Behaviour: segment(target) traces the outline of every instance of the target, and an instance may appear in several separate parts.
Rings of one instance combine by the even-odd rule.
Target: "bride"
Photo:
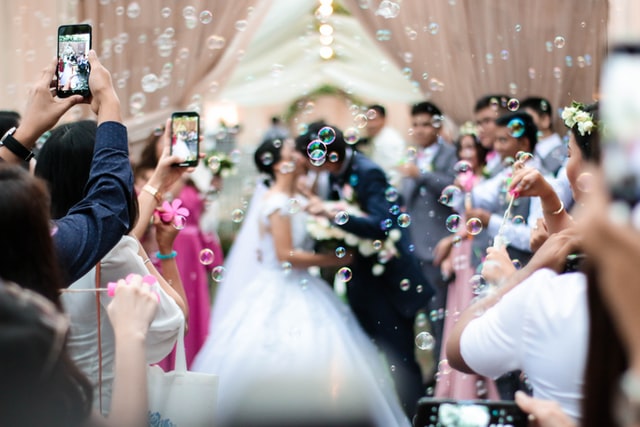
[[[193,370],[214,373],[220,376],[217,409],[221,422],[236,422],[239,412],[246,416],[249,397],[267,383],[271,384],[270,391],[258,398],[264,403],[274,401],[274,395],[297,394],[284,388],[291,386],[300,391],[295,399],[288,395],[284,406],[275,411],[279,421],[293,421],[288,416],[300,412],[303,405],[322,405],[322,415],[329,417],[343,417],[360,407],[360,415],[376,426],[410,426],[393,389],[393,383],[379,354],[360,327],[349,309],[334,293],[327,283],[307,272],[308,267],[344,266],[345,261],[334,254],[318,254],[311,251],[313,243],[306,232],[306,200],[296,192],[296,182],[304,172],[305,161],[296,150],[292,141],[267,140],[260,145],[254,155],[257,170],[270,176],[270,184],[260,202],[258,210],[258,250],[243,252],[245,269],[252,269],[251,264],[257,264],[253,277],[245,282],[228,282],[235,276],[229,270],[222,285],[233,288],[233,300],[226,298],[223,316],[214,315],[215,324],[205,344],[194,361]]]

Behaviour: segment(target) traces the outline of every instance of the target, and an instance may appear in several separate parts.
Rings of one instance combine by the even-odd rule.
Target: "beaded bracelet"
[[[177,251],[173,250],[172,251],[172,252],[168,254],[161,254],[159,251],[155,254],[158,259],[163,260],[167,260],[175,258],[177,255]]]

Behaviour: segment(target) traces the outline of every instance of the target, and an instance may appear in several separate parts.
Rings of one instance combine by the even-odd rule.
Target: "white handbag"
[[[214,417],[217,398],[218,380],[218,375],[187,371],[184,342],[184,328],[180,328],[176,346],[175,371],[164,372],[159,366],[149,366],[148,371],[149,427],[209,427],[214,425]]]

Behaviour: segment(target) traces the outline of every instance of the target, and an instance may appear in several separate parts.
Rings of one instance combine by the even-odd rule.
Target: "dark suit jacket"
[[[420,309],[426,306],[434,291],[423,274],[418,260],[412,252],[409,230],[399,226],[397,208],[401,200],[388,200],[385,192],[390,186],[382,169],[368,158],[358,152],[354,152],[348,163],[344,173],[337,177],[332,177],[334,184],[340,186],[348,183],[353,188],[355,201],[361,210],[368,215],[360,217],[351,216],[347,222],[340,227],[353,234],[370,239],[386,239],[391,229],[398,229],[401,233],[401,238],[394,244],[400,253],[385,264],[384,272],[377,277],[372,271],[373,266],[378,263],[376,255],[366,257],[359,253],[355,253],[355,260],[351,267],[353,275],[347,288],[350,304],[355,308],[359,307],[375,313],[375,304],[390,304],[405,317],[412,317]],[[408,290],[400,284],[406,279],[410,285]],[[392,228],[386,228],[388,223]]]

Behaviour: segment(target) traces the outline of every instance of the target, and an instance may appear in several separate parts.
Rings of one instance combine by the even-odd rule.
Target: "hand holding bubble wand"
[[[468,161],[460,160],[454,166],[454,170],[457,174],[456,183],[464,191],[464,207],[465,211],[469,211],[472,207],[472,197],[471,192],[476,181],[472,166]],[[473,239],[474,233],[466,233],[466,238]]]
[[[92,288],[74,289],[72,288],[60,289],[60,293],[73,293],[96,292],[107,292],[107,296],[113,297],[115,296],[116,288],[120,285],[116,282],[109,282],[106,288]],[[142,279],[142,283],[146,283],[147,285],[151,286],[157,282],[156,276],[151,275],[145,275]],[[137,275],[133,274],[129,274],[124,280],[127,285],[131,283],[131,282]],[[160,299],[159,294],[155,291],[153,291],[158,299],[158,302]]]
[[[519,191],[513,189],[508,192],[510,198],[509,203],[505,211],[497,234],[494,239],[492,247],[497,248],[506,246],[506,239],[502,236],[504,236],[505,227],[508,220],[511,216],[511,212],[513,205],[515,199],[519,197]],[[516,154],[516,160],[513,165],[512,170],[522,169],[527,161],[534,157],[531,153],[521,151]],[[506,184],[510,188],[511,178],[508,178]]]

